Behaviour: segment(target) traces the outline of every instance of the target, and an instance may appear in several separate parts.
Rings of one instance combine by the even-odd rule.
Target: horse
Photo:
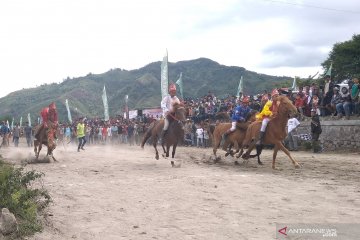
[[[236,157],[239,158],[243,151],[243,141],[245,137],[247,128],[251,122],[254,122],[257,111],[252,111],[247,115],[245,123],[237,123],[236,129],[233,133],[229,134],[226,140],[223,144],[223,150],[227,152],[225,156],[231,155],[234,156],[234,154],[240,152]],[[213,153],[217,161],[221,158],[217,156],[217,150],[220,146],[223,134],[231,127],[231,123],[220,123],[214,127],[215,126],[210,126],[210,131],[212,136],[213,144]],[[234,153],[230,147],[235,146],[236,150]]]
[[[36,128],[35,133],[36,131],[34,142],[34,149],[36,160],[38,159],[40,151],[41,151],[43,145],[47,146],[47,153],[46,157],[51,156],[54,161],[58,161],[54,158],[53,152],[56,147],[55,136],[56,129],[51,128],[49,129],[44,128],[44,127],[40,129],[41,124]]]
[[[289,99],[285,96],[278,96],[276,101],[279,101],[278,111],[276,116],[270,120],[266,129],[264,140],[264,144],[274,144],[273,154],[272,169],[275,169],[275,162],[278,150],[281,150],[288,156],[296,168],[300,167],[299,163],[293,159],[288,150],[284,146],[282,142],[286,138],[287,134],[286,128],[288,119],[292,115],[297,114],[297,109]],[[263,146],[257,146],[256,145],[256,141],[259,137],[261,125],[261,121],[256,121],[249,125],[246,134],[243,144],[249,148],[242,156],[245,160],[254,157],[258,156],[258,163],[260,160],[260,156]],[[256,155],[249,155],[255,146],[257,151]]]
[[[169,127],[167,133],[161,143],[164,153],[162,156],[166,158],[169,157],[170,148],[172,145],[172,159],[173,159],[175,155],[176,148],[179,142],[184,139],[184,134],[183,123],[186,120],[185,115],[185,109],[182,104],[174,104],[174,114],[169,114]],[[141,144],[141,148],[143,148],[147,140],[151,137],[154,149],[155,149],[155,157],[158,161],[159,155],[157,148],[157,144],[162,132],[164,124],[164,119],[161,119],[154,122],[150,125],[148,129],[145,133]],[[174,161],[172,160],[170,164],[174,167]],[[165,148],[166,145],[166,150]]]

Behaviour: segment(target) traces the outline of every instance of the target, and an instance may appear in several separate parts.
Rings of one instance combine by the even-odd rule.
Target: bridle
[[[170,113],[168,115],[180,124],[181,123],[183,122],[177,118],[174,114]],[[178,107],[177,111],[179,109]]]

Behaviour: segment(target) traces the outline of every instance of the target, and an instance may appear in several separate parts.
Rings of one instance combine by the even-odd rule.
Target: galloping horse
[[[289,152],[284,146],[282,142],[287,136],[286,126],[290,115],[297,113],[297,109],[292,103],[286,96],[278,96],[276,101],[279,101],[279,105],[277,114],[274,118],[270,120],[266,129],[264,140],[263,144],[274,144],[272,167],[275,170],[275,162],[278,150],[282,150],[291,160],[295,167],[295,168],[299,168],[300,166],[292,157]],[[256,147],[257,153],[256,155],[250,155],[256,144],[255,140],[259,138],[259,136],[261,125],[261,121],[256,121],[249,125],[247,130],[245,139],[243,143],[245,146],[249,146],[247,151],[243,154],[242,158],[247,159],[253,157],[258,157],[258,161],[260,161],[260,155],[262,150],[262,146]]]
[[[255,118],[257,111],[252,111],[247,115],[245,123],[238,123],[234,132],[228,135],[225,142],[223,144],[223,150],[227,151],[226,156],[230,153],[234,157],[234,153],[238,153],[240,151],[239,155],[236,157],[240,157],[243,151],[243,144],[242,144],[245,137],[247,128],[250,124],[251,123],[255,121]],[[217,154],[217,149],[220,147],[222,136],[230,127],[231,129],[231,123],[221,123],[215,126],[215,128],[211,127],[210,126],[210,131],[212,135],[213,143],[213,152],[216,160],[219,160],[220,157],[217,157],[216,152]],[[235,152],[232,151],[230,147],[235,146],[236,150]],[[229,148],[229,151],[226,150]]]
[[[55,138],[55,129],[50,129],[48,132],[48,129],[44,128],[41,129],[39,133],[38,130],[40,126],[40,125],[38,125],[35,131],[34,148],[36,159],[38,159],[40,151],[41,151],[43,145],[47,146],[47,153],[46,157],[49,156],[51,156],[54,161],[58,161],[54,158],[53,151],[56,147]]]
[[[169,123],[169,127],[167,133],[162,141],[162,147],[164,151],[163,157],[169,157],[170,146],[173,146],[172,151],[172,158],[174,158],[175,153],[178,143],[184,139],[183,123],[186,119],[185,118],[185,108],[180,104],[174,104],[174,114],[170,114]],[[156,152],[155,157],[158,161],[159,155],[157,148],[157,143],[161,135],[162,130],[164,125],[164,119],[158,120],[152,123],[149,128],[146,132],[144,136],[141,145],[143,149],[146,142],[150,137],[152,138],[153,146]],[[174,161],[172,160],[170,165],[174,166]],[[166,144],[166,149],[164,148]]]

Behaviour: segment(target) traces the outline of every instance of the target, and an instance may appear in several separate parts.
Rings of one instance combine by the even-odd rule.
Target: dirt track
[[[27,168],[45,172],[44,185],[49,190],[54,202],[48,210],[48,223],[43,232],[33,237],[33,239],[263,239],[274,239],[276,231],[275,223],[360,223],[360,154],[315,154],[304,152],[293,152],[294,157],[303,167],[299,170],[295,169],[284,153],[279,152],[277,165],[281,170],[275,171],[271,170],[271,150],[266,150],[262,157],[265,166],[258,166],[255,160],[235,166],[230,157],[214,165],[209,159],[211,149],[188,148],[182,147],[177,150],[177,164],[181,164],[181,168],[171,168],[169,160],[163,159],[155,160],[153,148],[147,145],[144,149],[122,145],[116,147],[96,146],[87,146],[86,150],[78,153],[75,146],[71,145],[65,148],[60,145],[55,151],[58,163],[29,164]],[[2,156],[13,161],[26,158],[33,153],[31,149],[23,147],[17,148],[0,149]]]

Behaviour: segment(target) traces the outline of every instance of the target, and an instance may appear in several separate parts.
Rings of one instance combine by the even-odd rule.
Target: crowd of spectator
[[[315,82],[309,86],[300,87],[298,91],[294,91],[282,88],[278,89],[281,95],[286,95],[292,101],[298,110],[300,121],[307,117],[311,118],[311,112],[314,111],[318,115],[322,117],[342,118],[349,119],[353,115],[360,116],[359,105],[360,107],[359,94],[359,80],[356,78],[349,82],[349,93],[339,93],[339,88],[328,78],[326,78],[324,87],[319,87]],[[228,96],[223,98],[219,98],[209,91],[207,95],[199,98],[185,98],[183,102],[187,111],[187,120],[184,126],[185,136],[184,142],[185,146],[208,147],[211,145],[210,134],[204,124],[206,122],[215,123],[227,120],[219,117],[219,113],[226,113],[229,117],[236,106],[237,96]],[[119,144],[140,145],[142,137],[145,132],[151,123],[160,117],[146,114],[142,116],[138,116],[134,119],[127,120],[121,116],[112,117],[107,121],[98,118],[90,119],[85,119],[85,136],[87,144],[91,145],[104,144]],[[67,144],[77,141],[76,136],[76,125],[78,121],[71,123],[59,123],[58,139],[63,141]],[[260,94],[248,96],[250,100],[250,108],[260,111],[262,107],[270,97],[270,93],[265,90]],[[11,131],[20,136],[25,130],[10,129]],[[8,130],[3,122],[0,133],[4,135]],[[19,140],[15,139],[16,147]],[[26,132],[29,137],[29,128]],[[28,141],[28,145],[31,146],[31,141]],[[17,124],[15,128],[20,128]],[[242,98],[242,92],[239,97]]]

